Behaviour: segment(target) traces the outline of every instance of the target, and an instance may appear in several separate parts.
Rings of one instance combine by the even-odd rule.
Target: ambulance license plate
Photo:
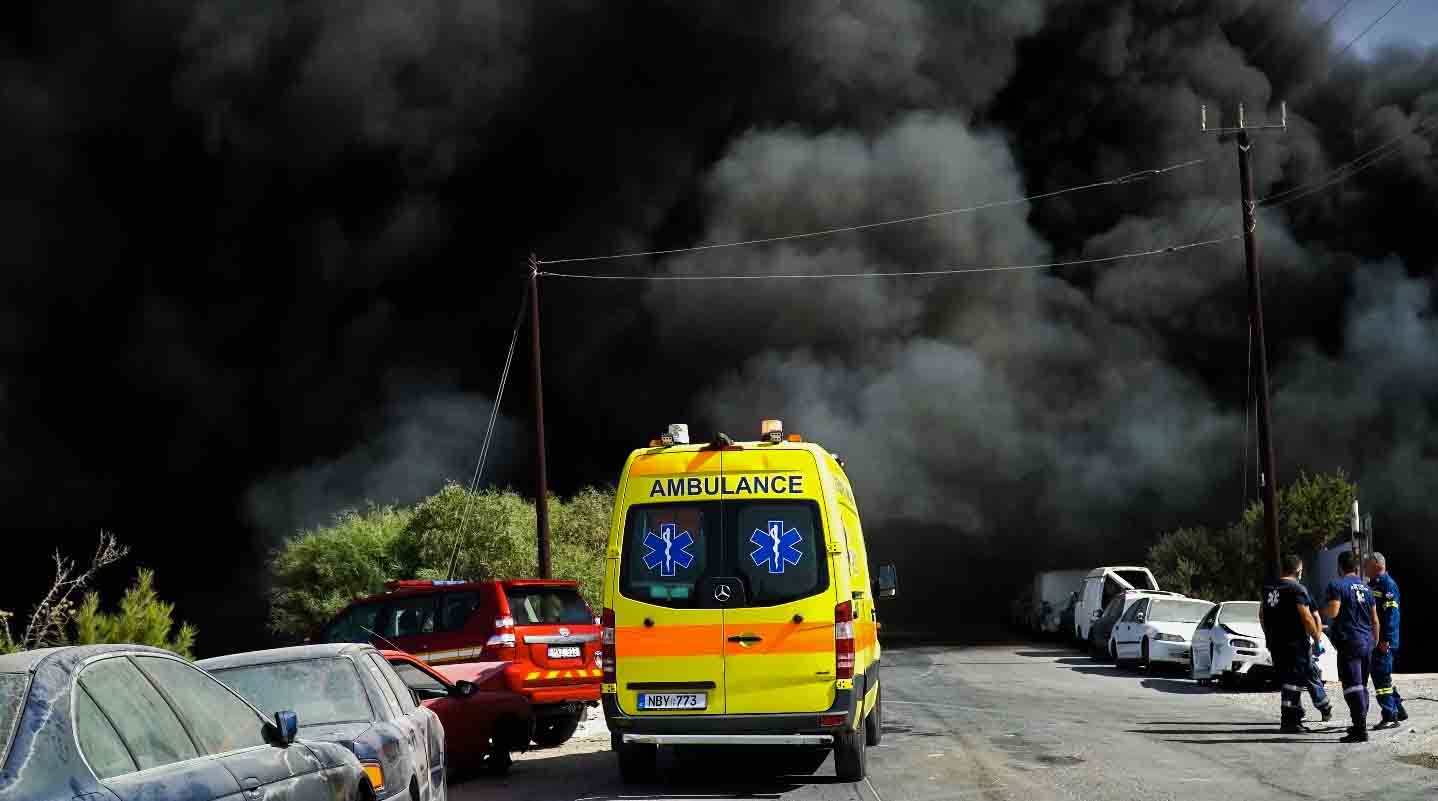
[[[701,710],[707,708],[707,693],[638,693],[638,710]]]
[[[567,659],[580,658],[582,655],[582,650],[580,646],[549,646],[547,652],[549,659]]]

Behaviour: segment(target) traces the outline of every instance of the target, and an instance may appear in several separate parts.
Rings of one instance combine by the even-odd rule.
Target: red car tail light
[[[487,641],[485,651],[493,650],[495,661],[514,661],[516,654],[516,647],[517,643],[514,620],[512,616],[505,616],[494,619],[494,632]]]

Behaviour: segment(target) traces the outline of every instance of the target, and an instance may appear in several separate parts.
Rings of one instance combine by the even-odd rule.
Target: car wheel
[[[836,776],[840,781],[855,782],[864,780],[866,776],[866,752],[864,727],[854,730],[847,730],[835,737],[834,753]]]
[[[1148,638],[1144,638],[1141,644],[1141,655],[1140,666],[1146,671],[1151,669],[1152,665],[1150,659],[1150,651]]]
[[[880,744],[882,737],[882,683],[876,690],[875,706],[865,720],[864,729],[865,727],[866,742],[868,746],[876,746]]]
[[[492,751],[485,759],[483,763],[485,771],[493,775],[501,776],[507,774],[513,765],[513,760],[509,751],[505,750],[500,750],[496,751]]]
[[[624,743],[617,732],[611,736],[611,745],[617,756],[622,782],[629,784],[647,783],[653,781],[656,775],[658,747],[652,744]]]
[[[535,744],[543,748],[555,747],[562,744],[571,738],[579,725],[583,712],[574,714],[544,718],[536,720],[532,738]]]

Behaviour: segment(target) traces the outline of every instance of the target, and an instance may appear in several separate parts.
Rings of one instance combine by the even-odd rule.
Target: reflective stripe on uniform
[[[1345,687],[1343,691],[1345,695],[1363,692],[1365,689],[1365,685],[1360,685],[1358,686]]]
[[[1375,693],[1378,695],[1388,695],[1394,693],[1394,688],[1390,686],[1386,687],[1382,687],[1376,688]]]
[[[1285,684],[1282,688],[1283,690],[1291,692],[1300,693],[1302,692],[1304,688],[1297,686],[1289,684]]]

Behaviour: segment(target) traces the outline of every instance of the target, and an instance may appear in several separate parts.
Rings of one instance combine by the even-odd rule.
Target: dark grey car
[[[45,649],[0,656],[0,800],[6,801],[117,801],[262,801],[267,798],[291,801],[361,800],[368,797],[363,771],[352,754],[332,744],[294,740],[297,722],[288,711],[272,722],[223,684],[175,654],[158,649],[129,645],[99,645]]]
[[[338,743],[357,755],[381,801],[444,801],[447,795],[443,727],[435,713],[418,703],[413,693],[376,649],[369,645],[340,643],[291,647],[217,657],[197,662],[264,711],[292,709],[298,713],[304,738]]]

